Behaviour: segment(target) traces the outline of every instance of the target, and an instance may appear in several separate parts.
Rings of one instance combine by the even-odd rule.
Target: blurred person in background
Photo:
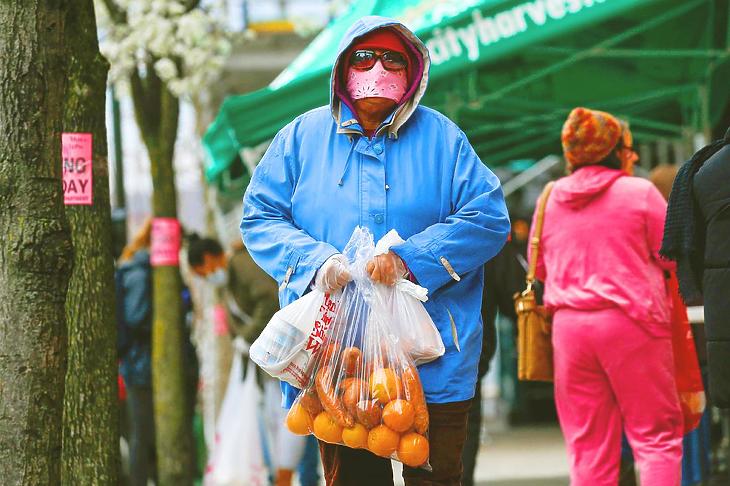
[[[663,273],[674,266],[659,256],[666,204],[660,193],[649,181],[631,176],[637,156],[633,150],[631,133],[626,123],[605,112],[576,107],[564,124],[561,138],[569,175],[556,182],[547,202],[536,276],[545,283],[544,304],[553,315],[552,337],[554,352],[556,406],[568,449],[573,486],[613,486],[618,482],[622,429],[632,447],[644,486],[679,485],[681,473],[683,419],[678,400],[674,371],[669,301]]]
[[[121,368],[119,365],[117,374],[119,407],[117,411],[119,418],[120,450],[120,484],[125,485],[129,484],[129,431],[127,407],[127,398],[126,387],[121,372]],[[120,257],[127,243],[126,210],[114,207],[111,212],[112,227],[111,231],[112,245],[112,253],[115,264],[115,270],[121,264]],[[115,318],[117,328],[117,345],[118,365],[122,364],[119,359],[121,350],[124,346],[122,342],[123,338],[119,327],[123,320],[123,307],[116,301]],[[115,292],[119,290],[115,281]]]
[[[430,291],[425,306],[444,341],[445,355],[418,368],[429,410],[429,460],[433,471],[405,466],[402,474],[407,485],[452,485],[461,483],[462,468],[461,455],[466,434],[467,415],[474,394],[482,337],[480,313],[483,264],[499,252],[509,233],[509,220],[499,180],[477,157],[465,134],[443,114],[419,105],[427,87],[430,58],[425,44],[399,21],[370,15],[356,20],[341,40],[330,81],[330,104],[301,115],[278,132],[256,169],[245,194],[241,231],[250,254],[280,285],[280,302],[287,305],[306,294],[312,283],[324,291],[338,290],[350,280],[346,258],[341,254],[357,225],[368,228],[377,241],[393,228],[407,241],[376,257],[368,266],[372,280],[391,285],[398,278],[408,276]],[[320,441],[320,452],[328,485],[393,485],[391,461],[366,451]],[[291,407],[299,390],[282,382],[285,407]]]
[[[678,172],[679,167],[675,164],[660,164],[651,170],[649,174],[649,180],[655,185],[662,195],[666,202],[668,201],[671,193],[672,186]]]
[[[673,186],[667,212],[667,222],[661,251],[662,255],[677,262],[677,270],[680,290],[685,301],[690,304],[704,303],[705,330],[707,341],[707,355],[709,371],[708,391],[713,405],[722,408],[730,408],[730,272],[730,128],[724,137],[701,149],[680,169]]]
[[[721,409],[720,415],[722,424],[718,436],[719,456],[713,468],[710,484],[728,484],[727,464],[728,458],[728,425],[730,421],[730,319],[730,301],[727,290],[730,285],[730,183],[730,128],[724,136],[696,152],[691,159],[682,166],[674,182],[667,211],[667,220],[661,254],[676,262],[680,290],[685,301],[690,305],[704,304],[704,326],[708,375],[707,387],[710,404]]]
[[[510,238],[501,251],[491,260],[484,265],[484,284],[481,313],[483,326],[482,347],[478,368],[478,378],[468,417],[467,434],[462,455],[463,467],[462,486],[473,486],[477,457],[479,452],[482,420],[482,381],[489,371],[491,362],[496,352],[498,343],[496,323],[498,313],[516,323],[516,316],[513,297],[515,293],[524,291],[526,270],[523,264],[524,260],[514,239]]]
[[[257,338],[273,314],[279,310],[278,299],[278,289],[275,282],[257,266],[246,250],[242,243],[235,244],[228,255],[217,240],[209,238],[202,238],[192,234],[188,239],[188,261],[193,272],[215,287],[223,289],[226,308],[228,312],[230,332],[239,335],[250,344]]]
[[[517,252],[516,257],[521,260],[521,264],[526,270],[528,265],[526,259],[528,242],[530,229],[529,216],[525,218],[517,217],[512,221],[512,238],[511,243],[515,248]]]
[[[224,299],[228,317],[229,330],[233,335],[240,336],[250,345],[259,335],[275,312],[279,310],[278,287],[273,279],[257,266],[240,241],[233,245],[230,254],[226,253],[217,240],[190,235],[188,239],[188,262],[193,272],[216,287],[224,289]],[[264,373],[258,373],[264,389],[264,414],[269,439],[268,458],[273,473],[275,486],[287,486],[291,484],[294,470],[298,468],[299,481],[302,486],[315,486],[319,484],[318,461],[316,441],[313,436],[302,437],[292,434],[285,426],[286,411],[280,407],[281,396],[278,382]]]
[[[147,480],[153,478],[155,469],[154,424],[151,365],[152,295],[152,270],[150,264],[151,219],[147,219],[132,240],[123,250],[115,273],[118,337],[117,341],[118,355],[120,359],[120,370],[126,386],[127,395],[126,399],[128,415],[130,486],[147,486]]]

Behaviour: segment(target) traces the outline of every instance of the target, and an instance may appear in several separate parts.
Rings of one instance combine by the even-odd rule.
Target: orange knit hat
[[[597,163],[601,161],[612,152],[621,138],[623,130],[622,122],[609,113],[579,107],[572,110],[563,126],[561,138],[565,158],[570,166],[575,167]]]

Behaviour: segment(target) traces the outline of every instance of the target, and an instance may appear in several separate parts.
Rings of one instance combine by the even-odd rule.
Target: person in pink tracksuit
[[[545,283],[544,304],[553,315],[553,334],[556,404],[570,459],[572,486],[617,485],[623,428],[633,449],[643,486],[675,486],[680,484],[683,426],[674,375],[670,320],[671,306],[663,272],[674,268],[658,256],[662,240],[666,202],[650,181],[630,176],[637,157],[631,147],[631,134],[626,124],[607,113],[576,107],[563,126],[562,143],[570,175],[557,181],[547,202],[536,276]]]

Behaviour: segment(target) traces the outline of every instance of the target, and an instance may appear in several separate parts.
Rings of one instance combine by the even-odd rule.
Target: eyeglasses
[[[620,156],[621,161],[624,168],[629,174],[633,174],[633,164],[639,160],[639,156],[635,151],[633,145],[633,137],[628,125],[628,124],[622,121],[621,126],[622,130],[620,139],[615,150]]]
[[[397,71],[406,68],[408,63],[404,55],[398,52],[392,51],[385,51],[378,55],[375,50],[365,49],[354,51],[350,57],[350,66],[355,69],[364,71],[369,70],[374,66],[378,59],[380,59],[383,67],[387,70],[392,71]]]

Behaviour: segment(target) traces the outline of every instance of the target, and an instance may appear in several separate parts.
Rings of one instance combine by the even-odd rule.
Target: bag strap
[[[542,191],[538,208],[535,231],[530,241],[530,246],[531,248],[529,266],[528,272],[526,276],[526,281],[530,289],[535,280],[535,276],[539,252],[540,241],[542,236],[542,232],[544,223],[544,216],[546,205],[555,182],[549,182]]]

